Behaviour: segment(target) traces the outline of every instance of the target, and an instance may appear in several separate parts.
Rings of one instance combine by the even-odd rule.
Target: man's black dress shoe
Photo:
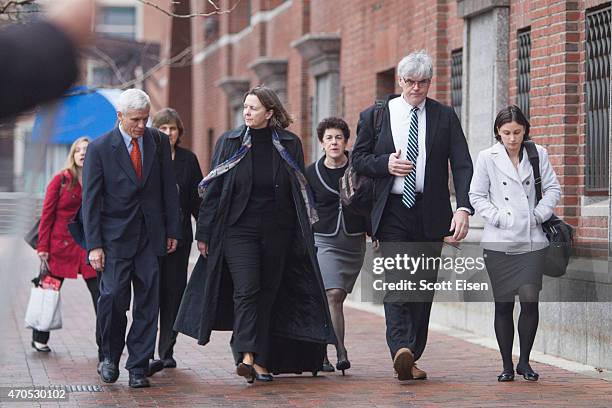
[[[140,373],[134,373],[130,372],[129,375],[129,386],[132,388],[143,388],[150,387],[150,383],[149,381],[144,374]]]
[[[105,359],[99,366],[99,373],[101,378],[103,382],[108,383],[112,383],[116,382],[119,376],[119,370],[117,364],[116,364],[108,359]]]
[[[500,382],[508,382],[513,381],[515,377],[514,372],[514,370],[508,370],[504,369],[502,373],[497,377],[499,383]]]
[[[256,373],[256,375],[255,377],[257,381],[264,382],[269,382],[273,381],[273,377],[272,375],[268,373],[262,374]]]
[[[168,357],[170,358],[162,359],[163,365],[164,363],[164,368],[176,368],[177,365],[176,360],[172,357]]]
[[[517,374],[522,375],[525,380],[530,381],[538,381],[539,377],[539,374],[534,371],[529,365],[525,365],[527,366],[517,366],[516,370]]]
[[[164,369],[164,364],[162,360],[151,360],[149,363],[148,371],[146,376],[149,377],[160,371]]]

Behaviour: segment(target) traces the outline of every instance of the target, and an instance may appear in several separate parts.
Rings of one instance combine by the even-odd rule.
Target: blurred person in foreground
[[[33,106],[59,97],[78,78],[78,49],[87,45],[91,40],[95,0],[53,0],[48,3],[48,10],[46,18],[36,20],[23,24],[11,24],[0,29],[0,67],[0,119],[12,116]]]

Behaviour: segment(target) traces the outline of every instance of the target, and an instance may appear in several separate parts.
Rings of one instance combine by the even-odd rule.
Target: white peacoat
[[[529,161],[527,151],[523,148],[522,159],[516,169],[512,163],[502,143],[498,142],[491,147],[480,152],[471,183],[469,195],[471,205],[486,221],[481,243],[484,248],[506,252],[524,252],[537,250],[548,246],[548,241],[540,225],[552,216],[554,209],[559,201],[561,192],[559,183],[549,160],[547,151],[544,147],[536,145],[539,156],[542,185],[542,200],[536,205],[535,183],[532,166]]]

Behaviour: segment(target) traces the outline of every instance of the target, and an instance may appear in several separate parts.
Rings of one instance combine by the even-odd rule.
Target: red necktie
[[[131,160],[138,178],[139,180],[142,176],[142,163],[141,154],[140,150],[139,145],[136,139],[132,139],[131,144],[132,145],[132,149],[130,155]]]

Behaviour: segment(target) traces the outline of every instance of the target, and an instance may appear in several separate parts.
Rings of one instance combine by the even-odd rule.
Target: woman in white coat
[[[560,186],[549,160],[546,149],[537,145],[542,183],[542,199],[536,204],[535,182],[532,168],[523,141],[529,140],[529,123],[517,105],[499,111],[494,124],[494,132],[497,143],[479,154],[469,194],[472,206],[486,221],[482,241],[486,266],[491,281],[495,302],[495,312],[494,327],[503,362],[503,371],[497,378],[501,382],[514,380],[514,368],[512,358],[512,349],[514,334],[513,312],[515,295],[519,296],[521,308],[518,324],[520,355],[515,371],[529,381],[537,381],[539,376],[530,366],[529,357],[536,333],[539,319],[538,299],[542,284],[542,272],[545,265],[545,249],[549,244],[540,224],[550,218],[560,198]]]

